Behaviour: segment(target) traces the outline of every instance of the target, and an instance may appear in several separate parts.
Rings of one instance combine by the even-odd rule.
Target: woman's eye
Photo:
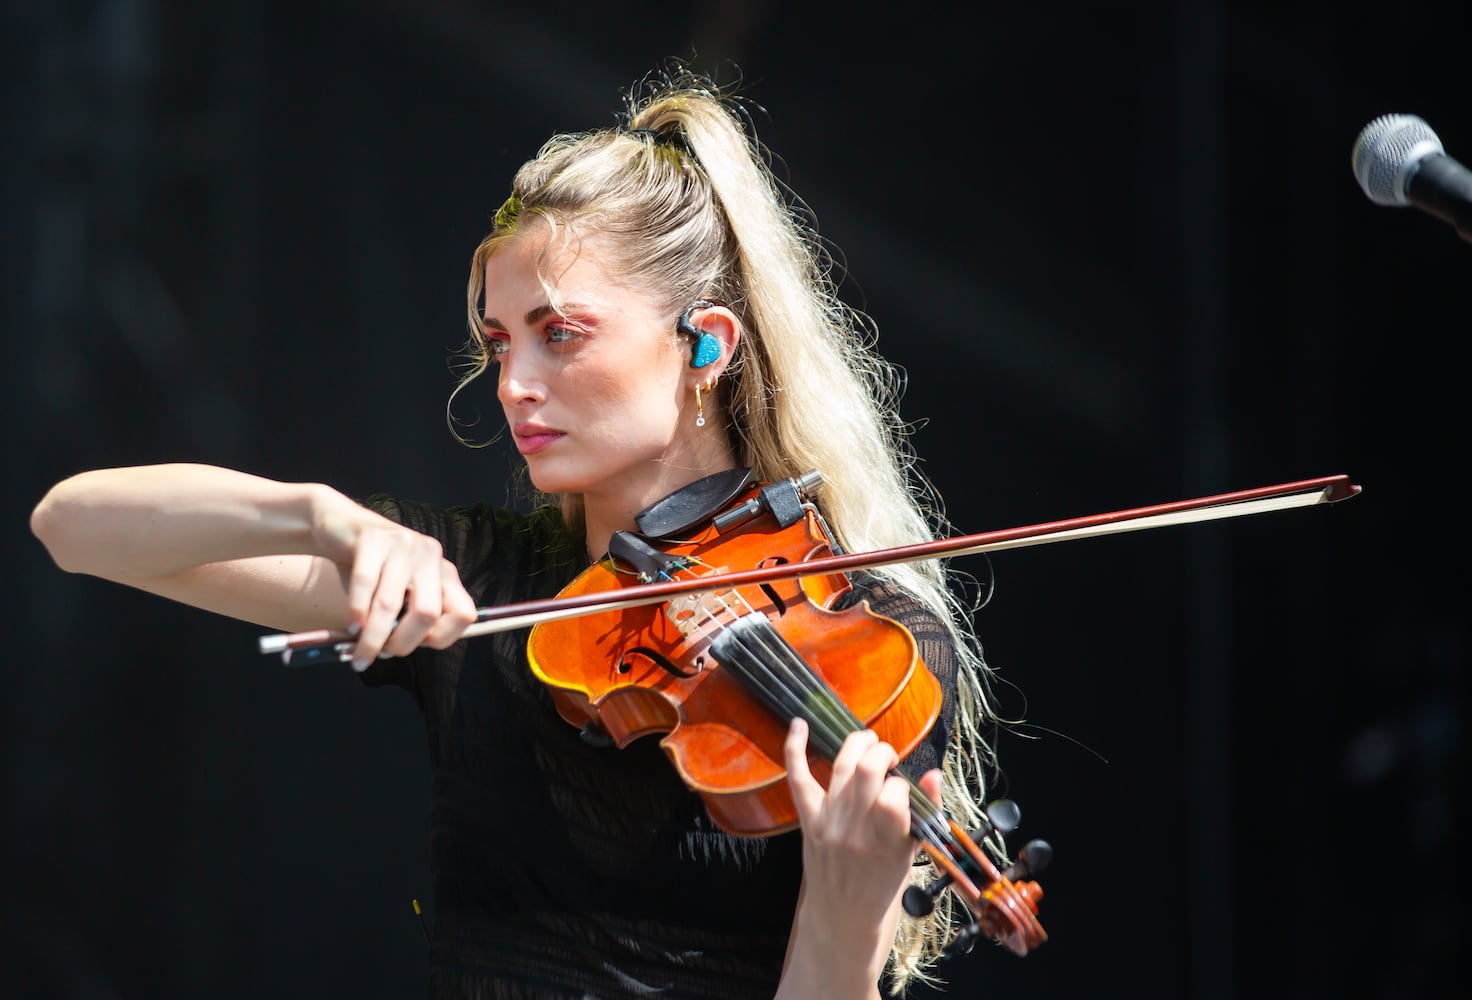
[[[509,349],[509,343],[505,337],[487,336],[486,341],[487,346],[486,350],[489,360],[496,361],[506,354]]]
[[[554,344],[562,344],[571,342],[580,336],[577,332],[563,326],[549,326],[547,330],[548,342]]]

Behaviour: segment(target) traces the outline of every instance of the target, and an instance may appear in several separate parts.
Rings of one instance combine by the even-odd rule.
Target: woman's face
[[[689,346],[675,332],[676,317],[666,314],[644,293],[621,286],[599,264],[599,242],[592,238],[542,257],[548,238],[546,227],[532,225],[493,255],[486,266],[483,320],[493,364],[498,365],[498,395],[517,449],[525,457],[533,484],[546,493],[584,493],[589,503],[616,504],[630,515],[704,473],[691,473],[697,448],[691,392],[698,375],[689,368]],[[557,291],[557,308],[553,307],[542,277]]]

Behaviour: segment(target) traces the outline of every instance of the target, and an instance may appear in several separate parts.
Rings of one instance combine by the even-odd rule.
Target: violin
[[[815,472],[774,484],[751,484],[744,468],[702,479],[640,513],[637,532],[616,532],[607,554],[552,599],[481,609],[465,637],[532,626],[528,649],[532,669],[548,687],[560,716],[589,736],[622,745],[656,732],[684,782],[701,796],[714,821],[732,833],[761,837],[794,828],[797,821],[783,765],[782,745],[789,721],[800,714],[808,723],[815,775],[821,780],[846,735],[870,727],[904,758],[925,737],[940,712],[940,690],[903,625],[872,613],[864,601],[841,612],[833,607],[851,588],[848,571],[922,559],[961,555],[1335,502],[1358,495],[1360,488],[1339,475],[865,553],[840,553],[811,500],[822,480]],[[913,916],[924,916],[947,888],[959,896],[973,919],[946,950],[954,954],[983,934],[1022,956],[1048,939],[1036,917],[1043,890],[1032,878],[1053,855],[1046,841],[1029,842],[1005,870],[999,870],[977,843],[1015,830],[1020,812],[1007,800],[990,804],[981,831],[969,834],[911,782],[911,831],[942,875],[931,886],[907,889],[903,907]],[[261,637],[259,650],[293,665],[351,658],[352,637],[337,629]]]
[[[833,608],[853,587],[845,573],[824,573],[764,584],[719,587],[664,602],[539,623],[531,629],[527,650],[533,673],[548,686],[560,716],[586,733],[599,733],[621,747],[655,732],[685,785],[699,794],[714,822],[731,834],[767,837],[799,826],[787,778],[782,748],[792,718],[807,720],[814,775],[826,786],[834,757],[848,735],[868,727],[906,758],[932,728],[941,711],[942,687],[920,658],[914,637],[902,624],[874,613],[865,600],[839,611]],[[738,481],[745,488],[714,517],[679,493],[639,514],[640,533],[616,532],[608,555],[565,587],[558,597],[613,596],[624,588],[685,575],[721,577],[739,569],[800,564],[834,554],[834,544],[810,496],[822,482],[815,474],[780,483],[745,487],[746,469],[694,483],[696,493],[722,494]],[[1043,840],[1029,845],[1030,866],[999,872],[976,841],[1003,832],[992,817],[1016,816],[1015,806],[994,802],[986,829],[973,836],[951,819],[902,770],[893,770],[908,782],[912,833],[943,875],[928,889],[911,887],[904,904],[914,917],[928,913],[945,887],[959,895],[973,918],[952,946],[956,951],[983,934],[1022,956],[1047,939],[1036,916],[1043,889],[1025,878],[1052,856]]]

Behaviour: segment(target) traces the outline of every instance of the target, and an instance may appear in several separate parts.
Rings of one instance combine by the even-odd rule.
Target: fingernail
[[[357,658],[353,660],[353,666],[354,670],[361,673],[367,669],[372,661],[366,658]]]
[[[350,635],[355,636],[359,634],[362,627],[360,623],[355,622],[347,625],[346,632]]]

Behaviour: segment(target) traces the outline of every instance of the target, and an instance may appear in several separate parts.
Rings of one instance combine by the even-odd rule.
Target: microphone
[[[1361,132],[1353,150],[1352,160],[1355,176],[1363,192],[1377,204],[1391,206],[1413,205],[1453,226],[1464,240],[1472,243],[1472,171],[1446,154],[1439,138],[1424,120],[1415,115],[1387,114],[1372,120]]]

